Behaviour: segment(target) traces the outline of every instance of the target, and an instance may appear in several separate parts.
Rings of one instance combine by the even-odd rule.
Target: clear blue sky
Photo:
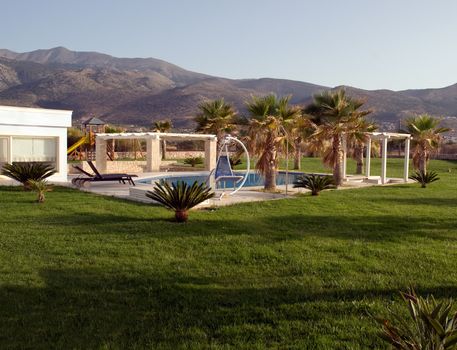
[[[2,10],[0,47],[22,52],[36,49],[63,46],[73,50],[102,52],[121,57],[156,57],[194,71],[231,78],[248,78],[269,77],[299,80],[330,86],[345,84],[368,89],[387,88],[397,90],[410,88],[443,87],[457,82],[457,1],[451,0],[300,0],[44,0],[0,0]]]

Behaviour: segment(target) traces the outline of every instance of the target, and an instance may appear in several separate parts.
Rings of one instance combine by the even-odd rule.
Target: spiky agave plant
[[[403,299],[407,305],[410,317],[409,321],[391,311],[392,322],[383,318],[375,318],[381,325],[381,338],[388,342],[394,349],[411,350],[453,350],[457,349],[457,313],[450,314],[453,307],[453,303],[451,299],[446,300],[442,302],[437,302],[432,295],[425,298],[417,296],[414,290],[410,289],[405,293],[401,293]]]
[[[184,164],[191,165],[191,167],[195,167],[196,165],[203,164],[204,162],[203,158],[198,156],[196,157],[189,157],[184,159]]]
[[[438,174],[436,172],[432,171],[427,172],[422,170],[418,170],[420,171],[417,171],[412,175],[409,178],[419,183],[420,183],[422,188],[426,188],[427,184],[434,182],[439,180]]]
[[[40,203],[44,203],[46,198],[45,197],[45,193],[48,192],[52,191],[53,187],[54,186],[50,184],[44,179],[40,180],[29,180],[28,183],[31,189],[37,193],[37,202]]]
[[[316,175],[312,174],[310,175],[306,175],[298,177],[294,184],[294,188],[305,188],[311,190],[311,195],[316,196],[322,191],[328,189],[335,188],[335,184],[332,176],[328,176]]]
[[[171,184],[171,187],[169,183],[162,183],[156,182],[153,191],[147,191],[146,196],[162,204],[167,208],[175,211],[175,218],[177,222],[186,222],[188,219],[188,210],[208,199],[214,197],[214,193],[210,187],[203,183],[199,184],[196,180],[191,186],[181,180]]]
[[[33,180],[37,181],[46,179],[56,173],[55,168],[51,165],[45,163],[35,162],[17,162],[10,164],[5,164],[2,169],[2,175],[6,176],[15,180],[23,184],[25,190],[30,190],[29,180]]]

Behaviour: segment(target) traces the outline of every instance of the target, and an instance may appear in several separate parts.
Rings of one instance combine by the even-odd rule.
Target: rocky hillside
[[[155,58],[118,58],[95,52],[76,52],[60,47],[52,49],[20,53],[0,49],[0,104],[68,109],[73,110],[75,123],[92,115],[96,115],[112,123],[131,125],[149,126],[154,119],[171,118],[176,126],[184,128],[192,126],[192,117],[195,113],[197,105],[204,100],[223,97],[243,112],[245,101],[252,95],[264,94],[272,92],[278,95],[293,95],[292,103],[305,104],[311,100],[312,95],[329,88],[304,82],[268,78],[237,80],[225,79],[188,71],[177,66]],[[384,128],[395,129],[398,125],[398,120],[412,114],[425,112],[445,116],[457,116],[457,85],[440,89],[408,90],[402,91],[380,90],[369,91],[345,86],[350,94],[365,99],[367,107],[374,109],[373,117],[383,124]]]

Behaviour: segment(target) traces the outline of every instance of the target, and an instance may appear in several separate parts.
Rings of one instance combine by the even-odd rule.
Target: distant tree
[[[164,120],[154,121],[152,128],[154,132],[166,133],[170,131],[173,127],[172,121],[168,119],[169,120]],[[164,140],[161,140],[161,149],[162,159],[163,161],[166,157],[166,140],[162,139]]]
[[[312,123],[309,117],[301,113],[301,111],[297,111],[297,113],[292,122],[287,124],[287,129],[291,143],[293,147],[294,157],[294,161],[293,170],[300,170],[301,168],[302,148],[305,141],[313,132]]]
[[[441,133],[450,131],[450,128],[440,127],[441,119],[425,114],[424,114],[406,119],[406,131],[412,135],[413,156],[412,158],[414,167],[423,173],[427,173],[427,164],[431,155],[438,147],[442,139]]]
[[[194,119],[197,124],[196,132],[202,133],[215,134],[217,138],[217,150],[219,151],[221,144],[226,133],[230,133],[235,127],[237,113],[231,104],[226,103],[223,98],[204,102],[198,106],[199,112]]]
[[[251,151],[258,157],[256,164],[256,169],[265,177],[264,189],[268,191],[276,191],[276,175],[278,164],[278,151],[284,147],[284,141],[287,136],[284,132],[284,128],[288,128],[287,124],[292,123],[294,119],[300,114],[300,108],[289,106],[290,96],[279,98],[272,94],[261,97],[253,96],[251,100],[247,104],[248,113],[250,117],[248,131],[250,147]]]
[[[363,151],[368,139],[367,133],[376,131],[378,128],[377,124],[364,118],[364,116],[361,116],[354,126],[353,130],[347,134],[348,147],[352,157],[356,162],[356,174],[363,174],[364,156]]]

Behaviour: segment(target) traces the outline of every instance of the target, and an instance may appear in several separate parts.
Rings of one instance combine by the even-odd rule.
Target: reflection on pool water
[[[195,175],[184,174],[182,175],[162,175],[149,178],[141,179],[136,181],[137,183],[152,184],[158,181],[162,180],[171,183],[175,183],[178,181],[183,181],[191,186],[196,180],[199,183],[207,183],[208,179],[208,175],[201,175],[203,174]],[[264,182],[263,177],[259,174],[255,172],[250,172],[244,186],[245,187],[263,186]],[[217,183],[217,189],[228,188],[234,188],[234,181],[225,181]],[[276,183],[278,185],[284,185],[286,182],[286,172],[280,172],[277,174]],[[298,176],[303,175],[303,173],[295,172],[288,172],[288,183],[291,184],[296,180]],[[244,172],[234,172],[235,175],[244,175]]]

